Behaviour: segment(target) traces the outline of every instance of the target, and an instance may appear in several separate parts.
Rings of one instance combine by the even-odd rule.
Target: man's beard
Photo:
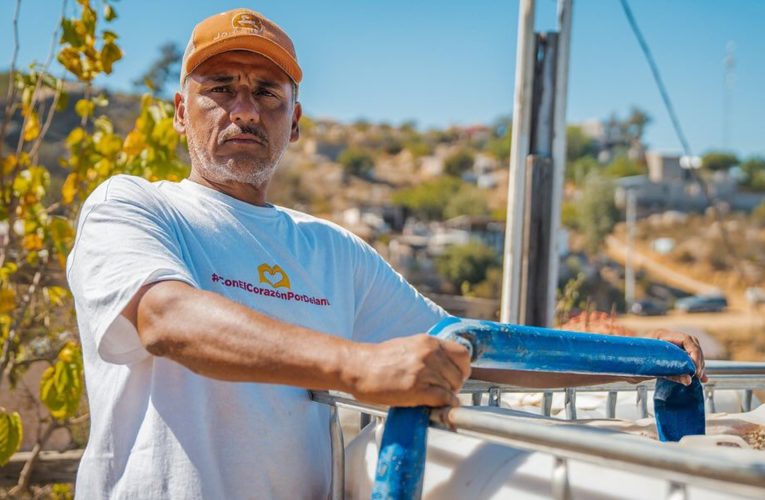
[[[202,177],[212,182],[221,183],[235,182],[259,187],[268,183],[274,172],[283,152],[279,152],[275,157],[267,158],[258,158],[240,154],[233,158],[221,161],[215,159],[206,147],[196,142],[196,134],[190,129],[187,134],[187,141],[193,168],[198,168]],[[262,132],[256,129],[241,128],[236,125],[223,131],[220,135],[218,143],[222,144],[228,138],[240,133],[251,133],[267,145],[268,140]]]

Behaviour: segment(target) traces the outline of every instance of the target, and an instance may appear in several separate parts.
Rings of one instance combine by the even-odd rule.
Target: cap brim
[[[243,50],[259,54],[270,60],[282,70],[295,84],[299,84],[302,78],[302,71],[292,57],[282,48],[271,40],[257,35],[248,34],[229,37],[213,42],[196,50],[194,54],[186,61],[186,67],[181,76],[181,82],[198,67],[204,62],[213,56],[222,53],[235,50]]]

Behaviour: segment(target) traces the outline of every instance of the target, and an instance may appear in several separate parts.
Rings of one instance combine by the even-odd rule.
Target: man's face
[[[300,104],[294,101],[292,82],[287,75],[268,59],[258,54],[245,51],[232,51],[216,55],[205,61],[190,74],[183,93],[175,94],[175,127],[178,132],[186,135],[193,167],[206,180],[219,183],[235,182],[253,185],[259,187],[267,185],[289,142],[298,140],[298,123],[301,113]]]

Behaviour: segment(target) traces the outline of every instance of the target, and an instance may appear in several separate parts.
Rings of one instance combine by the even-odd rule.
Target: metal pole
[[[547,316],[550,327],[554,326],[554,315],[559,268],[559,241],[560,215],[563,192],[563,187],[566,159],[566,117],[567,95],[573,4],[573,0],[558,0],[558,34],[556,66],[552,155],[553,163],[553,172],[550,227],[549,246],[547,293]]]
[[[529,144],[531,121],[531,105],[534,64],[534,22],[535,0],[521,0],[519,9],[514,102],[512,130],[512,140],[508,190],[507,211],[504,249],[503,254],[503,276],[500,320],[506,323],[518,323],[519,315],[520,282],[523,216],[526,161],[529,151]]]
[[[332,462],[331,495],[331,500],[341,500],[344,498],[345,476],[345,457],[344,440],[337,407],[332,405],[330,408],[330,433]]]
[[[636,192],[632,189],[627,189],[626,198],[626,213],[627,235],[627,242],[625,270],[625,293],[626,311],[630,313],[635,299],[635,273],[633,260],[636,216]]]

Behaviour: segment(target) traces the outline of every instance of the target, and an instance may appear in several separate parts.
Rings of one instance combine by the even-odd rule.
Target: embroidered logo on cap
[[[256,16],[250,13],[240,13],[232,18],[232,27],[235,29],[247,29],[254,30],[257,32],[261,32],[263,28],[261,20]]]

